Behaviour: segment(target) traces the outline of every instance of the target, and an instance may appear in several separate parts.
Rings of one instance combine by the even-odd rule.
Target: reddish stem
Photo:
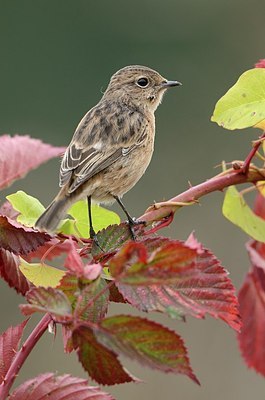
[[[227,187],[234,185],[245,183],[254,183],[265,180],[265,170],[254,168],[250,168],[247,174],[243,174],[242,170],[229,170],[193,187],[191,187],[187,190],[165,202],[155,204],[147,209],[144,215],[140,216],[137,220],[145,221],[147,225],[167,217],[171,214],[176,212],[183,204],[195,202],[203,196],[216,191],[221,191]]]
[[[37,325],[26,340],[19,351],[16,354],[13,360],[3,381],[0,386],[0,399],[4,400],[7,398],[10,389],[22,366],[26,360],[28,356],[36,344],[48,327],[51,320],[51,318],[47,313]]]
[[[158,221],[158,223],[149,230],[144,232],[144,234],[145,236],[150,235],[156,232],[161,229],[166,227],[170,225],[174,218],[174,214],[172,211],[168,216],[164,218],[160,221]]]

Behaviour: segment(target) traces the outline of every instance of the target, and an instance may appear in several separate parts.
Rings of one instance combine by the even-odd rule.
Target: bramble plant
[[[164,202],[152,205],[139,219],[146,222],[146,226],[140,225],[136,227],[137,241],[130,240],[130,232],[126,223],[120,223],[117,214],[98,206],[92,206],[99,247],[89,239],[86,201],[80,201],[72,206],[54,235],[34,229],[34,223],[44,210],[44,206],[35,198],[21,191],[9,195],[0,209],[0,275],[12,288],[25,297],[26,304],[20,306],[22,314],[28,318],[18,325],[7,329],[0,337],[0,399],[25,400],[33,390],[35,400],[41,399],[44,393],[49,393],[50,399],[71,399],[80,400],[85,398],[110,399],[114,398],[97,387],[89,387],[86,380],[67,375],[57,376],[53,373],[42,374],[22,384],[10,394],[10,388],[28,356],[50,324],[58,324],[62,326],[64,348],[66,353],[75,352],[81,364],[91,378],[99,384],[106,385],[137,381],[122,365],[119,356],[124,355],[154,369],[175,374],[185,374],[195,382],[200,383],[191,367],[187,351],[182,338],[177,333],[158,323],[144,317],[125,315],[107,316],[109,302],[126,303],[143,312],[157,311],[165,314],[169,317],[181,320],[188,314],[196,318],[204,318],[206,314],[223,321],[238,333],[238,338],[243,357],[248,365],[265,376],[265,361],[262,349],[265,345],[265,178],[264,156],[257,152],[264,139],[264,134],[255,142],[245,162],[232,162],[232,168],[227,169],[225,165],[221,173]],[[247,245],[251,263],[251,267],[237,298],[227,272],[215,256],[191,235],[185,242],[157,235],[158,231],[172,222],[175,213],[183,207],[197,202],[203,196],[227,188],[223,205],[223,215],[247,233],[252,239]],[[251,127],[265,128],[265,61],[261,60],[256,67],[244,73],[235,84],[217,103],[211,120],[228,129],[240,129]],[[0,188],[4,188],[44,162],[63,153],[64,148],[52,146],[26,136],[5,136],[0,137],[0,157],[2,161],[0,176]],[[247,182],[257,193],[257,200],[253,211],[247,204],[243,196],[235,186]],[[20,342],[29,317],[36,312],[45,314],[21,346]],[[261,160],[261,166],[250,163],[255,155]],[[61,268],[52,266],[54,259],[60,257]]]

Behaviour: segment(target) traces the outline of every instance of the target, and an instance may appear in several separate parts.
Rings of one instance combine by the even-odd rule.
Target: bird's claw
[[[146,223],[147,222],[138,220],[134,217],[129,219],[126,222],[129,228],[132,240],[135,241],[136,241],[136,235],[134,231],[134,226],[142,225],[146,226]]]

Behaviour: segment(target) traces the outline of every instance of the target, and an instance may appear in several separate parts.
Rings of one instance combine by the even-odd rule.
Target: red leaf
[[[264,196],[259,193],[256,196],[255,200],[254,209],[255,214],[259,216],[261,218],[265,219],[265,200]]]
[[[36,249],[43,244],[51,239],[51,237],[49,234],[37,231],[31,228],[24,227],[24,226],[4,216],[0,216],[0,246],[6,250],[13,252],[14,254],[21,255],[27,254],[32,251]]]
[[[66,259],[65,260],[64,265],[68,270],[76,275],[76,276],[81,277],[83,272],[84,266],[82,259],[78,253],[77,251],[77,247],[76,242],[75,244],[71,238],[69,241],[69,248]]]
[[[29,304],[20,305],[20,309],[25,316],[33,314],[35,312],[42,312],[51,314],[53,318],[56,322],[67,322],[72,320],[72,308],[70,303],[66,295],[60,290],[55,289],[50,287],[46,288],[42,287],[38,287],[32,289],[27,293],[26,298]]]
[[[239,292],[240,311],[241,313],[243,325],[241,332],[238,337],[242,354],[248,366],[265,376],[265,262],[264,257],[261,256],[257,250],[261,244],[258,242],[253,242],[247,246],[252,264],[252,269],[247,275],[243,284]]]
[[[204,251],[202,244],[199,242],[198,241],[196,237],[195,238],[193,231],[189,236],[187,240],[185,241],[185,245],[197,251],[197,254],[202,254]]]
[[[30,286],[29,282],[21,272],[19,268],[19,257],[5,249],[0,249],[0,276],[8,283],[10,287],[14,288],[19,293],[23,295],[29,290]]]
[[[94,380],[99,383],[105,385],[111,385],[121,383],[137,381],[137,379],[130,375],[123,367],[119,361],[116,354],[97,341],[92,329],[86,326],[79,326],[73,333],[73,344],[77,351],[79,359],[83,367]]]
[[[102,320],[98,330],[95,326],[94,333],[99,341],[117,354],[123,354],[131,359],[135,359],[142,365],[164,372],[170,372],[178,374],[185,374],[197,383],[199,383],[190,366],[187,352],[181,337],[174,332],[156,322],[138,317],[125,315],[119,315]]]
[[[141,242],[130,242],[123,246],[121,250],[113,257],[109,263],[110,272],[113,277],[118,279],[123,283],[139,285],[144,285],[168,283],[180,279],[180,275],[187,275],[194,266],[197,256],[197,251],[179,241],[163,240],[154,251],[153,248],[153,242],[157,243],[159,239],[147,239]]]
[[[52,373],[46,373],[27,381],[21,385],[10,395],[9,400],[42,400],[46,398],[50,400],[113,400],[112,396],[100,390],[100,388],[88,386],[86,380],[74,377],[68,375],[56,376]]]
[[[84,266],[84,274],[83,276],[87,279],[91,280],[95,280],[100,276],[102,271],[102,267],[101,264],[97,263],[91,263],[93,264],[88,264]]]
[[[110,287],[110,294],[109,301],[115,302],[118,303],[126,303],[126,301],[123,297],[122,295],[119,291],[116,285],[115,284],[111,286]]]
[[[25,257],[24,258],[29,262],[30,262],[34,259],[42,259],[43,257],[43,262],[45,262],[45,260],[52,260],[57,257],[59,257],[69,252],[71,248],[70,245],[70,241],[67,239],[63,242],[58,239],[55,237],[50,240],[46,242],[35,250],[31,252]]]
[[[69,246],[68,253],[67,257],[65,261],[65,266],[69,271],[73,273],[78,277],[87,279],[91,280],[95,280],[101,274],[102,270],[102,268],[100,264],[96,263],[84,264],[84,263],[81,257],[78,252],[76,244],[70,238],[69,242]]]
[[[134,246],[146,246],[148,253],[148,263],[142,263],[137,257],[127,250],[131,243],[124,247],[110,262],[110,271],[115,274],[119,272],[116,285],[123,296],[129,303],[143,311],[155,311],[165,312],[174,317],[178,317],[188,314],[198,318],[204,318],[207,313],[216,318],[224,320],[235,330],[239,330],[241,325],[238,309],[238,304],[234,288],[225,269],[211,252],[199,246],[198,250],[192,249],[184,243],[178,241],[162,240],[161,244],[153,251],[154,243],[159,244],[158,239],[148,239],[140,243],[135,243]]]
[[[60,156],[65,151],[65,147],[55,147],[49,144],[44,143],[38,139],[33,139],[28,136],[23,136],[15,135],[13,138],[8,135],[4,135],[0,137],[0,155],[1,163],[0,184],[0,188],[6,187],[12,184],[13,181],[25,176],[29,171],[37,167],[52,158]]]
[[[4,379],[6,374],[19,348],[19,346],[27,320],[14,327],[9,327],[0,337],[0,361],[1,359],[0,366],[0,384]]]

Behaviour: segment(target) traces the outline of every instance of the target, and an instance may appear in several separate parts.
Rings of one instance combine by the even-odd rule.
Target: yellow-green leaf
[[[265,221],[261,218],[254,214],[254,213],[246,203],[243,197],[237,190],[235,187],[229,187],[226,192],[224,201],[223,206],[223,213],[226,218],[241,229],[250,236],[256,240],[261,242],[265,242]]]
[[[19,267],[21,272],[28,280],[36,286],[49,287],[57,287],[65,273],[66,272],[43,263],[27,263],[24,259],[20,258],[20,263]]]
[[[86,200],[81,200],[76,203],[69,209],[67,213],[73,217],[73,220],[65,220],[59,229],[62,233],[70,235],[71,234],[77,235],[77,232],[79,232],[81,237],[89,238],[88,206]],[[120,220],[119,216],[115,213],[102,207],[92,204],[92,211],[93,227],[96,232],[110,225],[115,224],[119,224]]]
[[[11,194],[7,196],[8,201],[11,203],[14,209],[20,212],[20,215],[17,217],[17,221],[23,224],[23,225],[33,227],[38,217],[42,214],[45,209],[38,199],[35,198],[20,190],[15,193]]]
[[[229,130],[240,129],[256,126],[262,128],[264,124],[260,122],[265,119],[265,68],[256,68],[247,71],[242,74],[234,86],[231,87],[227,92],[217,103],[211,120],[221,126]]]

